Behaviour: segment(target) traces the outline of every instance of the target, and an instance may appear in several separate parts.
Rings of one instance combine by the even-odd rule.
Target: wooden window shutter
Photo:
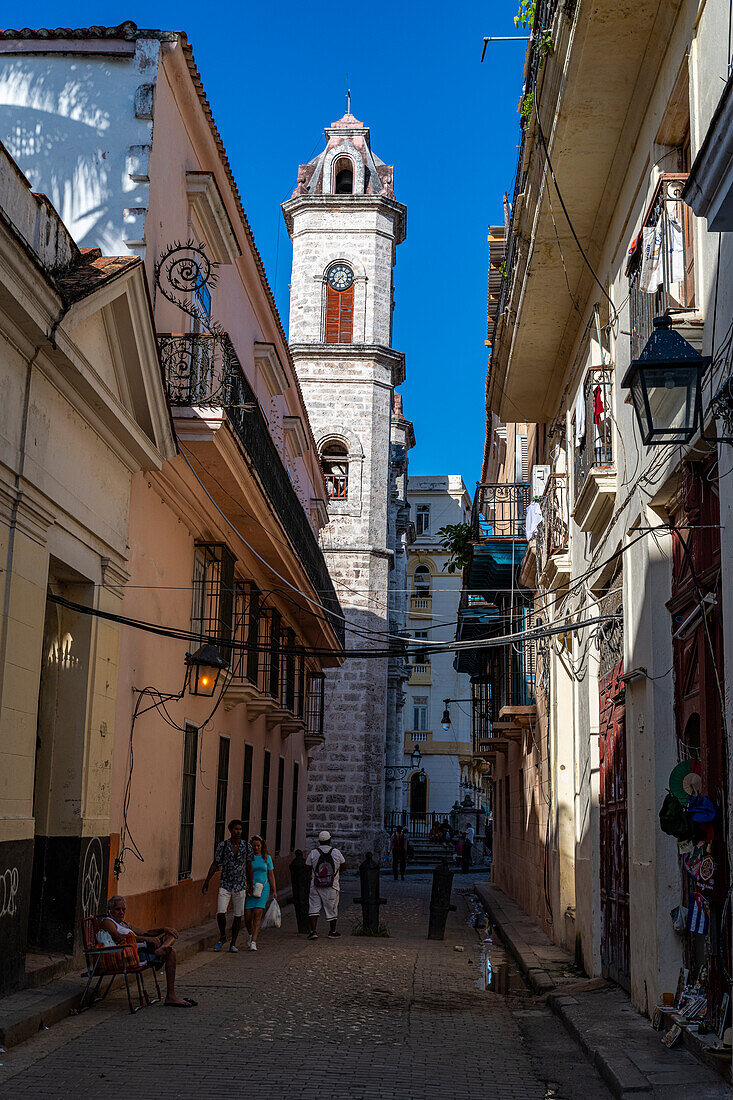
[[[347,290],[339,292],[326,284],[326,306],[325,343],[351,343],[353,338],[353,285]]]

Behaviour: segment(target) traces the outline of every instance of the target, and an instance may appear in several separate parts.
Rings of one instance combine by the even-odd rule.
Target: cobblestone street
[[[478,934],[468,925],[467,878],[456,877],[453,899],[458,911],[451,915],[445,942],[426,940],[429,877],[410,875],[405,883],[383,882],[384,916],[391,938],[365,939],[349,935],[358,910],[350,901],[358,892],[354,879],[343,881],[341,939],[312,942],[296,935],[293,907],[285,908],[282,930],[264,932],[258,954],[243,950],[237,955],[204,953],[180,968],[179,992],[199,1000],[197,1009],[172,1011],[158,1005],[130,1017],[121,996],[66,1021],[3,1056],[0,1085],[2,1096],[87,1097],[170,1097],[190,1092],[202,1098],[254,1092],[265,1097],[363,1098],[476,1097],[509,1100],[597,1100],[610,1094],[551,1012],[531,996],[499,947],[491,950],[503,993],[480,990]]]

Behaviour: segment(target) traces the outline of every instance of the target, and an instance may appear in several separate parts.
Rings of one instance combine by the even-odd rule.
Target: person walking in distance
[[[258,836],[252,836],[250,843],[253,853],[251,862],[253,885],[245,904],[245,919],[249,936],[249,949],[257,952],[257,941],[264,913],[267,907],[271,892],[273,900],[277,899],[277,894],[273,863],[264,840]]]
[[[202,894],[206,895],[211,878],[221,868],[221,875],[218,902],[217,919],[220,936],[213,949],[220,952],[226,939],[226,913],[231,900],[233,907],[233,919],[229,952],[238,952],[236,942],[241,926],[248,886],[252,887],[252,870],[251,866],[252,850],[248,842],[243,839],[243,822],[238,819],[233,819],[228,826],[230,838],[217,844],[214,858],[202,887]]]
[[[462,846],[461,859],[461,869],[464,874],[469,871],[471,859],[471,854],[475,833],[473,825],[469,824],[464,835]]]
[[[328,938],[335,938],[341,935],[336,930],[340,893],[339,872],[345,865],[345,859],[341,852],[331,844],[331,835],[326,829],[319,833],[317,846],[309,854],[306,861],[313,871],[309,897],[309,913],[311,928],[308,939],[314,940],[318,938],[317,925],[319,915],[322,910],[329,925]]]
[[[390,840],[390,849],[392,853],[392,865],[394,881],[398,881],[398,871],[403,882],[405,878],[408,840],[407,829],[402,826],[397,826]]]

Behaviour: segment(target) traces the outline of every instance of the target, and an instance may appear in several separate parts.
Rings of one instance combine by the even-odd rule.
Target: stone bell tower
[[[390,587],[394,553],[388,527],[392,390],[404,380],[404,355],[392,349],[393,270],[397,245],[406,237],[406,209],[393,195],[393,170],[372,153],[369,130],[349,112],[325,130],[326,146],[314,160],[299,167],[297,189],[282,208],[293,247],[290,320],[290,345],[318,448],[329,496],[329,515],[320,540],[347,621],[346,644],[348,649],[383,649],[388,639],[372,632],[392,631]],[[326,678],[324,744],[314,752],[309,778],[308,836],[328,827],[338,845],[354,858],[379,849],[384,823],[384,770],[388,715],[388,657],[354,658]]]

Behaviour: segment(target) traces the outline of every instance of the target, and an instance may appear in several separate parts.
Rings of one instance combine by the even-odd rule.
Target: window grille
[[[184,734],[183,753],[183,766],[180,819],[178,880],[191,878],[192,866],[196,789],[196,782],[198,755],[198,728],[186,723]]]
[[[227,809],[230,742],[228,737],[220,736],[219,741],[219,751],[217,781],[215,828],[215,847],[225,838],[225,832]]]
[[[252,788],[253,746],[245,743],[244,750],[243,783],[242,786],[242,807],[241,816],[244,826],[245,836],[249,836],[250,832],[250,821]]]
[[[325,679],[322,674],[313,674],[308,677],[307,685],[306,710],[306,736],[317,738],[323,737],[324,721],[324,699]]]
[[[264,755],[263,781],[262,792],[260,831],[260,835],[266,843],[269,807],[270,780],[271,760],[271,754],[269,750],[265,750]]]
[[[283,808],[284,786],[284,777],[285,761],[283,756],[279,757],[278,772],[277,798],[276,811],[276,826],[275,853],[280,855],[282,842]]]
[[[293,777],[291,807],[290,851],[295,852],[299,791],[299,781],[300,767],[298,762],[294,762],[293,767]]]
[[[235,559],[225,544],[198,544],[195,549],[192,588],[192,632],[198,636],[202,642],[211,641],[219,647],[223,659],[230,662],[232,654],[231,642],[234,619],[234,569]]]

